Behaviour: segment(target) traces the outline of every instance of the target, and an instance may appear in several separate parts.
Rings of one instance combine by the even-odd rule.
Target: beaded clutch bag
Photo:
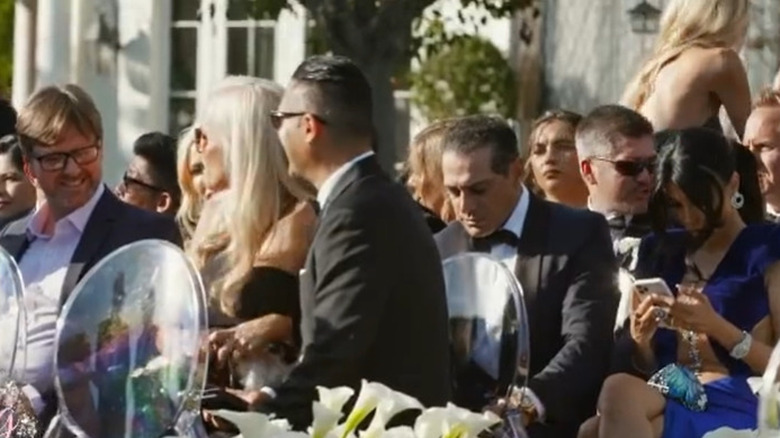
[[[666,397],[677,401],[687,408],[693,411],[700,412],[705,410],[707,406],[707,396],[701,383],[690,369],[675,363],[666,366],[654,374],[648,381],[648,385],[658,390]]]

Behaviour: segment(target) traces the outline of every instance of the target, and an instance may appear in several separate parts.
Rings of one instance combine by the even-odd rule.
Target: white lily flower
[[[414,430],[408,426],[403,426],[399,427],[396,427],[386,430],[382,433],[381,438],[416,438]]]
[[[440,418],[441,414],[445,418],[440,423],[444,429],[437,437],[441,436],[445,438],[476,438],[479,433],[500,422],[501,420],[498,416],[489,411],[484,413],[475,413],[457,406],[449,402],[446,408],[440,408],[441,412],[435,412],[433,418]],[[427,431],[429,437],[431,432]],[[414,430],[417,431],[417,426]]]
[[[446,409],[447,408],[437,407],[427,409],[416,419],[414,427],[414,433],[417,438],[439,438],[444,435],[449,426],[447,422],[448,419]]]
[[[702,438],[757,438],[759,435],[757,430],[737,430],[727,427],[723,427],[707,433]]]
[[[270,424],[270,416],[256,412],[238,412],[226,410],[216,410],[211,413],[232,423],[237,427],[240,433],[239,438],[269,438],[275,435],[276,432],[286,432]]]
[[[313,423],[309,430],[309,434],[314,438],[325,438],[337,425],[339,420],[342,416],[341,410],[334,410],[322,403],[316,401],[312,403]]]
[[[374,411],[381,400],[386,397],[390,397],[391,390],[387,387],[379,383],[361,380],[361,389],[354,407],[352,411],[347,418],[345,425],[345,429],[341,438],[345,438],[349,434],[356,430],[361,423],[370,413]]]
[[[269,421],[269,424],[283,431],[292,431],[292,427],[288,420],[283,418],[278,418],[280,419],[273,419]]]
[[[344,406],[350,398],[354,395],[354,391],[352,388],[345,386],[330,389],[320,386],[316,386],[319,398],[319,402],[323,404],[326,407],[332,410],[341,412]]]
[[[366,431],[361,436],[365,435],[365,438],[379,438],[385,431],[385,427],[391,419],[401,412],[412,409],[424,410],[424,406],[415,398],[408,395],[391,389],[385,386],[382,390],[386,392],[377,405],[373,418]]]

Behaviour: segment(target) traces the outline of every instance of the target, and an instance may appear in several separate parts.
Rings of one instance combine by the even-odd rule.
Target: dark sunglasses
[[[611,163],[617,172],[623,176],[636,177],[646,170],[651,174],[655,174],[656,158],[640,160],[616,160],[600,157],[594,157],[591,159]]]
[[[132,185],[140,186],[149,190],[157,192],[164,192],[164,189],[154,185],[145,182],[130,176],[126,172],[123,176],[122,180],[125,187]]]
[[[304,112],[293,112],[275,111],[271,111],[269,115],[271,120],[272,126],[277,130],[280,128],[284,120],[288,118],[296,117],[300,117],[304,115],[308,114],[316,120],[323,124],[328,124],[322,117],[310,113]]]

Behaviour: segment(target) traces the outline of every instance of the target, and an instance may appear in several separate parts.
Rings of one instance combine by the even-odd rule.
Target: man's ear
[[[525,162],[522,158],[518,158],[513,161],[510,166],[509,170],[509,174],[511,177],[512,181],[516,181],[518,184],[522,182],[524,176],[525,170]]]
[[[304,134],[306,142],[310,144],[317,138],[321,137],[323,133],[324,125],[321,121],[312,115],[307,113],[301,117],[301,123],[304,130]]]
[[[40,189],[37,178],[35,176],[32,170],[32,166],[28,158],[25,156],[23,160],[23,172],[25,176],[32,185],[38,189]]]
[[[173,202],[172,198],[168,192],[162,192],[158,197],[158,203],[157,201],[156,211],[159,213],[165,214],[169,212],[169,211],[173,206]]]
[[[580,173],[584,181],[588,185],[596,185],[596,179],[593,170],[592,162],[588,159],[580,161]]]

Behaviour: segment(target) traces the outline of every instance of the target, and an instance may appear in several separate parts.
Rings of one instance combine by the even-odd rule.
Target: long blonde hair
[[[621,102],[633,110],[639,110],[652,93],[655,80],[661,69],[684,52],[693,47],[709,48],[722,47],[732,47],[742,35],[739,25],[747,23],[748,17],[749,0],[672,0],[666,7],[661,20],[659,36],[652,54],[626,89]]]
[[[406,169],[408,173],[407,185],[417,201],[434,212],[445,222],[452,222],[455,218],[454,209],[445,192],[441,164],[443,140],[447,131],[454,123],[454,119],[446,119],[433,122],[414,137],[409,147],[409,153],[406,165]]]
[[[307,197],[307,193],[301,185],[289,175],[286,157],[269,117],[270,111],[277,109],[283,89],[278,85],[265,79],[241,77],[229,77],[211,93],[198,124],[208,133],[210,141],[222,147],[228,188],[218,196],[219,206],[218,220],[208,221],[206,238],[197,245],[198,263],[200,269],[215,256],[220,255],[219,272],[210,288],[211,296],[219,301],[223,311],[230,315],[235,315],[241,290],[247,280],[264,244],[280,219],[290,212],[298,201]]]
[[[202,205],[202,194],[198,193],[194,185],[193,178],[190,168],[190,157],[193,152],[195,144],[195,135],[193,127],[183,131],[179,139],[177,154],[177,170],[179,185],[181,188],[181,202],[176,215],[176,220],[179,226],[186,247],[194,233],[198,222]]]

